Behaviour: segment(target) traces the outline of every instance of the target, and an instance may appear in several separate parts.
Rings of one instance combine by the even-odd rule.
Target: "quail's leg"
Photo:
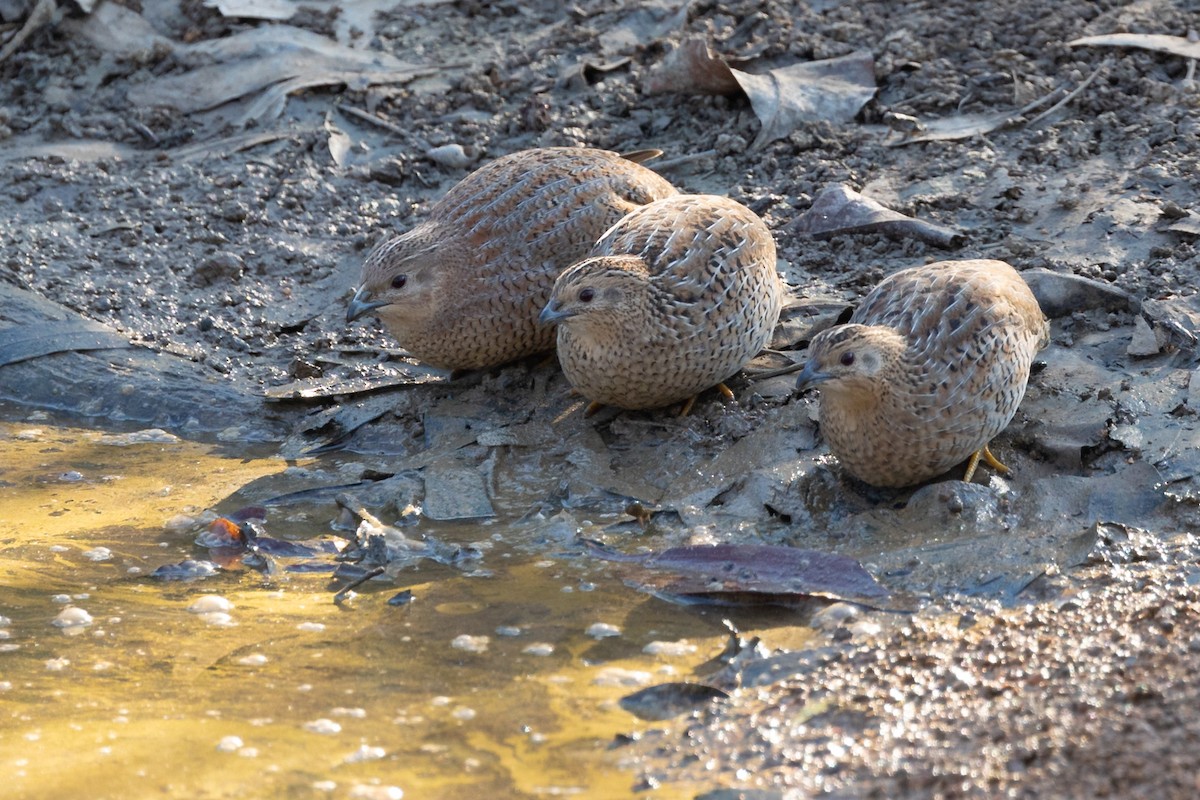
[[[992,468],[997,471],[1006,474],[1012,471],[994,456],[986,444],[984,447],[974,453],[970,458],[964,478],[964,482],[970,482],[977,468],[981,458]]]
[[[733,401],[735,396],[732,390],[722,382],[716,385],[716,389],[720,392],[726,401]],[[679,416],[687,416],[693,408],[698,395],[688,399],[684,404],[679,412]]]
[[[585,411],[585,417],[591,417],[603,408],[605,404],[593,401],[589,403]]]

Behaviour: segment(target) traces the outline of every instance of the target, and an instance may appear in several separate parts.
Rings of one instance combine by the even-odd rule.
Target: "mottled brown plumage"
[[[675,189],[656,173],[614,152],[581,148],[541,148],[502,157],[467,176],[433,206],[427,219],[406,233],[381,244],[366,258],[358,292],[348,308],[348,321],[374,309],[399,344],[417,358],[433,366],[450,369],[471,369],[496,365],[554,347],[554,326],[540,324],[537,318],[560,271],[587,254],[603,232],[629,212],[649,202],[675,194]],[[652,155],[642,151],[629,157],[640,160]]]
[[[798,388],[821,384],[820,423],[826,443],[848,471],[867,483],[888,487],[908,486],[936,476],[975,454],[985,453],[988,442],[1009,424],[1026,390],[1031,363],[1037,351],[1048,343],[1049,325],[1030,289],[1014,268],[1001,261],[973,260],[937,263],[901,271],[882,281],[863,301],[847,324],[829,329],[813,338],[805,367],[798,379]]]
[[[778,318],[783,292],[772,235],[760,218],[749,209],[727,198],[703,195],[676,195],[634,210],[604,235],[587,258],[560,275],[541,319],[560,322],[556,348],[567,381],[592,402],[630,409],[652,408],[686,400],[732,376],[767,343]]]

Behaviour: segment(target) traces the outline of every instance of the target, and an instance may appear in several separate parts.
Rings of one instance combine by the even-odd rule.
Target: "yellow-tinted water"
[[[485,556],[486,578],[428,562],[402,573],[400,586],[375,583],[342,609],[332,603],[327,576],[287,575],[270,580],[253,571],[232,572],[193,582],[164,582],[148,576],[158,565],[207,556],[193,541],[194,533],[163,527],[173,516],[214,506],[246,483],[288,467],[279,459],[230,457],[209,446],[173,441],[116,446],[96,433],[32,423],[0,425],[0,700],[0,765],[6,798],[390,797],[395,786],[408,798],[630,797],[635,776],[615,768],[614,735],[663,725],[641,722],[617,706],[618,698],[643,685],[686,678],[725,644],[720,612],[678,608],[627,588],[605,562],[507,545],[498,526],[451,525],[440,533],[453,541],[500,540]],[[217,595],[232,603],[227,626],[187,610],[203,595]],[[673,658],[642,653],[648,642],[682,640],[696,647]],[[63,630],[52,623],[67,605],[87,611],[92,625]],[[619,626],[621,636],[597,641],[586,633],[596,621]],[[459,635],[489,637],[482,653],[452,646]],[[649,793],[655,797],[691,796],[706,787],[675,785]],[[396,608],[384,602],[401,586],[413,589],[414,603]],[[327,530],[328,519],[311,522],[313,537]]]

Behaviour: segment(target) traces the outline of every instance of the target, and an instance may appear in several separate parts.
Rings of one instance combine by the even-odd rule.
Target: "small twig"
[[[772,370],[748,372],[746,374],[747,379],[755,383],[765,380],[793,373],[802,370],[806,363],[794,363],[790,365]]]
[[[407,136],[408,132],[391,122],[367,111],[350,105],[340,104],[337,109],[382,128],[398,135]]]
[[[39,0],[36,6],[32,9],[23,26],[0,50],[0,62],[6,61],[19,48],[32,33],[48,23],[52,22],[58,9],[54,0]]]
[[[385,567],[379,566],[369,570],[361,576],[340,589],[333,597],[334,604],[341,604],[352,590],[385,572]]]
[[[717,155],[717,151],[714,148],[696,153],[684,155],[661,161],[656,161],[651,164],[652,168],[657,171],[667,170]]]
[[[1107,68],[1112,64],[1113,59],[1110,55],[1097,67],[1095,71],[1059,101],[1042,113],[1027,122],[1027,127],[1032,127],[1060,109],[1080,94]]]

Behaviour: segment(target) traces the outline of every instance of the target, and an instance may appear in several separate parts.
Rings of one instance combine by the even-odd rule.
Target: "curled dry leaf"
[[[734,76],[749,98],[762,127],[750,149],[757,150],[771,142],[784,137],[804,123],[818,121],[849,122],[876,92],[873,57],[870,52],[863,50],[841,57],[797,64],[756,75],[732,69]]]
[[[731,70],[723,58],[713,53],[704,36],[694,36],[685,40],[649,71],[644,86],[644,91],[650,95],[666,93],[726,95],[738,92],[740,87]]]
[[[686,40],[651,71],[643,88],[649,94],[672,92],[691,94],[731,94],[741,91],[747,96],[762,126],[750,150],[759,149],[769,143],[787,135],[804,123],[816,121],[849,122],[876,92],[873,58],[869,51],[860,51],[837,58],[794,64],[758,74],[731,68],[726,60],[713,52],[704,37],[693,37]]]
[[[882,232],[891,236],[916,238],[942,248],[956,248],[963,244],[965,237],[961,232],[945,226],[912,218],[890,209],[842,184],[835,184],[824,189],[815,199],[810,209],[794,221],[790,227],[795,232],[819,238],[825,238],[840,233],[865,232]]]

